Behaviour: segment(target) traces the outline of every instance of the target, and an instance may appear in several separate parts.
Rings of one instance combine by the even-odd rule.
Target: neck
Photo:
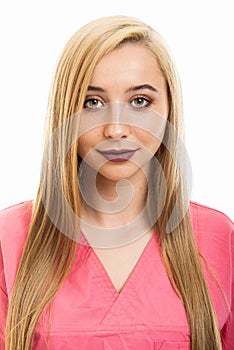
[[[119,227],[127,224],[137,217],[143,210],[146,202],[147,194],[147,180],[144,172],[141,169],[128,180],[113,181],[106,178],[99,174],[97,175],[96,184],[93,180],[94,186],[88,182],[88,191],[83,191],[86,195],[82,202],[82,212],[81,210],[82,219],[92,225],[105,228],[108,227]],[[86,200],[88,196],[88,200]]]

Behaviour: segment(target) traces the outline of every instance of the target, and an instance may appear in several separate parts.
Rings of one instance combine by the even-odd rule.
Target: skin
[[[127,44],[104,56],[95,68],[86,97],[84,108],[89,112],[90,109],[101,108],[109,103],[123,102],[132,107],[140,107],[149,108],[158,114],[167,118],[168,110],[168,103],[166,82],[156,60],[150,50],[140,45]],[[122,162],[115,162],[107,161],[100,169],[97,175],[96,187],[100,195],[107,200],[112,200],[116,198],[116,184],[123,179],[129,180],[132,186],[133,196],[130,204],[123,211],[113,214],[108,214],[95,210],[84,202],[82,206],[82,218],[91,224],[101,227],[116,227],[124,225],[135,218],[144,207],[147,194],[147,182],[145,174],[140,166],[129,160]],[[147,149],[152,157],[160,146],[160,141],[147,131],[133,125],[110,122],[88,131],[79,137],[79,156],[83,159],[89,152],[93,150],[93,162],[97,157],[97,150],[104,142],[109,140],[114,141],[116,145],[123,144],[126,140],[140,146],[135,156]],[[95,249],[96,253],[104,266],[117,291],[121,290],[143,250],[154,231],[150,228],[147,233],[135,242],[122,247],[110,249]]]

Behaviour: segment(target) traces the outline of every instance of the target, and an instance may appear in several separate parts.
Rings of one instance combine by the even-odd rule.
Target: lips
[[[121,150],[114,150],[102,151],[98,151],[101,155],[109,161],[114,162],[125,162],[132,158],[135,153],[138,150],[132,150],[125,149]]]

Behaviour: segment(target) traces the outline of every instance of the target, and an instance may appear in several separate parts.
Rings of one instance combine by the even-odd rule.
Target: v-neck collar
[[[154,232],[149,239],[146,244],[132,270],[129,276],[120,291],[117,290],[114,285],[108,273],[101,260],[91,245],[87,246],[89,259],[91,259],[93,264],[91,265],[93,270],[99,275],[104,277],[105,281],[111,289],[113,289],[116,295],[118,295],[122,294],[126,286],[131,278],[134,278],[134,274],[136,274],[141,265],[145,255],[151,244],[151,241],[154,240],[154,236],[158,233]]]
[[[136,298],[136,294],[140,284],[140,280],[144,277],[144,269],[147,263],[147,256],[149,256],[148,252],[153,244],[153,243],[156,238],[156,233],[154,233],[148,241],[141,254],[124,285],[120,292],[117,291],[109,275],[101,261],[91,246],[83,246],[83,250],[82,259],[85,264],[87,268],[88,272],[92,274],[92,278],[94,282],[97,289],[97,292],[101,293],[104,299],[107,306],[107,310],[106,314],[102,320],[102,323],[105,324],[111,323],[112,319],[117,316],[121,318],[121,315],[125,313],[131,301]]]
[[[92,274],[94,283],[96,283],[96,292],[102,293],[101,294],[107,307],[106,310],[107,310],[101,321],[102,324],[110,324],[117,317],[119,318],[125,314],[130,305],[131,301],[136,299],[138,291],[138,287],[142,278],[144,277],[144,273],[146,266],[148,263],[147,259],[148,253],[154,243],[156,232],[150,238],[140,256],[123,287],[120,292],[117,291],[109,275],[101,261],[91,246],[87,247],[86,262],[85,262],[89,272]]]

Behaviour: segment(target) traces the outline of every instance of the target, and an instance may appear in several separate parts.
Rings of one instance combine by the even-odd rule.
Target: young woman
[[[181,122],[182,110],[179,80],[167,49],[158,33],[140,21],[132,18],[115,16],[96,20],[81,28],[66,45],[57,66],[50,97],[47,129],[39,190],[35,201],[22,203],[3,210],[0,216],[0,304],[1,349],[13,350],[124,349],[151,350],[155,349],[234,350],[233,295],[233,223],[224,214],[188,200],[188,188],[183,163],[183,149]]]

